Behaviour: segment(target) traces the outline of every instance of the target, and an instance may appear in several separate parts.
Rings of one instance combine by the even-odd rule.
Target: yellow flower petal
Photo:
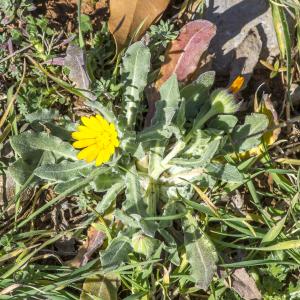
[[[89,163],[93,161],[97,158],[99,152],[98,148],[97,150],[91,150],[91,151],[87,156],[85,160]]]
[[[84,139],[77,141],[73,143],[73,147],[77,149],[81,149],[87,147],[91,145],[96,144],[96,139]]]
[[[72,138],[76,140],[89,139],[93,139],[97,137],[97,136],[98,135],[93,132],[73,132],[72,134]]]
[[[97,166],[101,166],[99,165],[103,164],[103,157],[101,152],[100,151],[97,157],[95,165]]]
[[[100,131],[102,128],[101,129],[101,124],[96,118],[92,116],[93,117],[87,118],[89,117],[82,117],[81,119],[84,125],[88,128],[96,131]]]
[[[95,155],[95,158],[98,153],[99,149],[96,144],[94,145],[92,145],[82,150],[78,153],[77,158],[81,160],[87,160],[87,158],[88,158],[94,155]]]

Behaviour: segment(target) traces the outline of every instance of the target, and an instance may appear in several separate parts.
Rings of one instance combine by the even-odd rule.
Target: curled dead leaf
[[[109,5],[110,16],[108,23],[109,29],[113,36],[115,40],[116,46],[116,52],[119,53],[125,46],[128,41],[132,39],[134,41],[138,40],[152,24],[159,20],[165,10],[168,6],[171,0],[153,0],[149,1],[139,0],[110,0]]]
[[[106,236],[104,232],[97,230],[94,226],[90,226],[87,233],[87,239],[84,244],[80,248],[76,257],[67,263],[69,265],[73,267],[80,267],[86,265],[89,260],[95,251],[101,247],[103,243]]]

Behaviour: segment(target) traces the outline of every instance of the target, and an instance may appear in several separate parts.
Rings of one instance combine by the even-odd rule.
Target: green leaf
[[[105,274],[105,276],[101,275],[97,275],[92,277],[87,278],[84,283],[82,288],[83,290],[80,297],[80,300],[94,300],[96,296],[97,298],[95,299],[108,300],[117,300],[118,298],[117,294],[119,285],[120,285],[120,280],[118,276],[112,273],[108,273],[110,274]]]
[[[59,117],[59,113],[58,110],[54,109],[40,109],[30,114],[26,115],[25,116],[26,121],[31,123],[35,121],[39,121],[43,122],[46,121],[50,121]]]
[[[162,127],[170,125],[177,110],[178,110],[178,106],[181,100],[178,84],[177,78],[175,74],[174,74],[164,83],[160,89],[160,93],[161,99],[156,102],[156,109],[155,114],[151,122],[153,126],[160,124],[161,128]]]
[[[215,138],[215,139],[208,143],[203,149],[201,155],[200,160],[197,161],[197,165],[200,167],[205,167],[213,158],[219,149],[221,141],[221,139],[219,138]],[[190,148],[189,150],[191,150]]]
[[[111,169],[110,168],[106,168],[107,170],[105,171],[96,178],[90,184],[95,192],[102,192],[106,191],[114,185],[122,182],[123,181],[121,176],[118,174],[113,173],[107,171]]]
[[[228,182],[238,183],[242,183],[244,180],[243,176],[235,166],[228,164],[222,165],[224,164],[209,164],[206,168],[207,172],[211,175],[223,181]]]
[[[158,247],[160,243],[157,239],[152,238],[145,235],[140,232],[133,234],[131,245],[132,243],[133,250],[137,253],[142,254],[146,256],[146,258],[150,258],[151,256],[155,251]]]
[[[126,84],[126,89],[124,95],[124,109],[126,112],[127,127],[133,128],[135,124],[137,114],[142,97],[142,93],[144,89],[147,84],[147,78],[150,68],[150,60],[151,56],[150,51],[142,42],[136,42],[128,48],[125,54],[123,61],[122,76]]]
[[[125,184],[122,182],[118,183],[116,183],[113,185],[111,187],[106,193],[103,197],[102,199],[97,205],[95,210],[100,214],[104,214],[105,212],[111,205],[118,195],[119,194],[120,194],[125,187]]]
[[[25,184],[25,183],[33,173],[35,169],[37,164],[33,165],[32,164],[28,164],[22,159],[18,159],[18,160],[13,163],[13,164],[9,166],[8,171],[10,175],[11,175],[15,182],[21,185]]]
[[[57,125],[52,122],[48,122],[45,120],[46,122],[41,121],[32,123],[31,126],[36,132],[41,132],[45,130],[46,127],[48,131],[51,135],[52,135],[57,137],[65,141],[69,142],[71,138],[71,132],[64,127],[60,126]],[[72,128],[72,131],[75,131],[76,126],[73,127],[75,128]],[[67,124],[69,125],[76,125],[74,124]]]
[[[139,223],[140,222],[138,222],[130,216],[129,217],[126,213],[119,209],[115,209],[114,212],[114,214],[115,218],[123,223],[123,225],[125,225],[130,228],[134,228],[137,229],[141,227]]]
[[[211,121],[209,123],[208,127],[212,129],[216,129],[221,131],[225,131],[226,133],[230,133],[234,128],[236,125],[238,121],[238,118],[232,115],[218,115]]]
[[[77,151],[71,146],[71,144],[63,141],[57,137],[49,135],[46,133],[36,133],[29,131],[26,132],[12,137],[11,136],[10,141],[11,145],[15,152],[23,158],[25,159],[29,159],[33,156],[36,156],[39,150],[49,151],[54,153],[57,155],[76,160],[76,155]]]
[[[50,180],[58,182],[63,182],[70,181],[77,178],[81,176],[81,171],[83,171],[87,169],[90,169],[92,166],[83,161],[69,162],[71,161],[64,161],[58,164],[49,164],[43,165],[35,170],[35,175],[43,179]]]
[[[143,200],[142,195],[140,183],[137,171],[135,165],[132,165],[132,166],[128,171],[126,175],[125,181],[126,185],[126,199],[123,203],[123,208],[127,213],[132,214],[137,214],[141,216],[145,216],[146,214],[146,205]]]
[[[175,123],[177,127],[181,130],[183,129],[186,122],[186,101],[183,99],[181,103],[176,117],[176,121]]]
[[[176,240],[174,238],[166,229],[159,229],[159,232],[160,234],[163,238],[165,242],[164,249],[164,250],[168,252],[170,256],[169,257],[170,260],[174,265],[179,266],[180,264],[180,260],[178,252]]]
[[[127,262],[128,260],[128,254],[132,251],[132,247],[131,247],[129,238],[128,238],[124,236],[119,236],[112,240],[112,241],[107,248],[103,251],[101,251],[100,256],[101,263],[103,268],[117,268],[123,263]]]
[[[51,164],[55,162],[55,158],[51,152],[46,152],[38,151],[34,157],[31,157],[30,161],[26,161],[22,159],[19,159],[9,166],[8,171],[15,181],[21,185],[23,185],[31,178],[30,182],[27,183],[32,185],[33,181],[39,181],[38,177],[36,177],[34,173],[36,168],[42,165],[51,163]]]
[[[286,216],[280,220],[275,226],[271,227],[269,231],[267,233],[262,240],[262,243],[266,243],[271,242],[277,238],[277,237],[281,232],[284,226],[287,216]]]
[[[80,19],[80,26],[82,33],[84,33],[88,32],[92,30],[92,26],[90,17],[87,15],[81,14]]]
[[[84,189],[85,189],[85,186],[80,186],[81,181],[82,183],[83,178],[78,178],[76,179],[64,182],[57,184],[54,190],[56,193],[61,194],[65,192],[67,190],[75,186],[79,185],[79,188],[75,190],[72,191],[73,196],[74,195],[78,193]]]
[[[179,132],[178,128],[174,125],[171,124],[177,111],[179,110],[179,104],[181,100],[179,91],[178,82],[175,73],[164,83],[160,89],[160,100],[156,102],[156,107],[155,114],[151,122],[151,126],[147,127],[140,135],[140,141],[144,142],[152,140],[165,140],[171,137],[171,135],[177,131]]]
[[[214,274],[217,268],[216,265],[218,258],[216,251],[213,245],[210,240],[206,237],[204,233],[199,233],[198,226],[196,222],[190,214],[184,223],[184,243],[186,251],[187,259],[190,265],[191,269],[191,275],[195,282],[197,287],[202,289],[206,291],[210,284]]]
[[[144,299],[143,297],[147,295],[147,292],[138,292],[140,293],[133,294],[123,299],[124,300],[139,300]]]
[[[250,247],[247,249],[251,250],[266,251],[278,251],[292,249],[300,248],[300,240],[290,240],[286,241],[280,242],[274,245],[266,246],[268,247],[250,248]]]
[[[233,146],[236,152],[240,152],[249,150],[259,145],[261,141],[261,137],[264,132],[262,131],[266,130],[269,124],[269,121],[267,116],[263,114],[259,114],[255,113],[248,116],[246,116],[244,124],[240,126],[237,126],[233,132],[232,137]]]
[[[186,115],[187,119],[194,119],[197,114],[200,110],[201,106],[209,99],[209,91],[214,83],[215,77],[215,71],[210,71],[200,75],[197,80],[196,80],[190,84],[185,86],[181,91],[181,95],[186,101]]]

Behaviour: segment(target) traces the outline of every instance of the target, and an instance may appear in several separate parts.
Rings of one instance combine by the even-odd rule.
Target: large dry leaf
[[[75,267],[80,267],[86,265],[90,258],[96,250],[100,248],[102,245],[105,238],[106,237],[104,232],[98,230],[93,226],[91,226],[88,230],[87,236],[87,240],[79,250],[77,255],[75,258],[68,262],[68,265]]]
[[[157,90],[171,75],[175,73],[179,81],[184,82],[188,80],[195,72],[198,68],[201,60],[206,52],[212,39],[216,33],[216,29],[215,25],[208,21],[204,20],[198,20],[187,23],[181,30],[179,35],[176,40],[172,41],[166,52],[165,62],[161,68],[158,81],[156,83]]]
[[[108,23],[110,32],[113,34],[115,40],[117,51],[118,52],[123,48],[130,39],[133,39],[135,41],[139,39],[151,25],[159,19],[169,4],[170,0],[153,0],[149,1],[141,0],[110,0],[109,5],[110,15]]]
[[[256,284],[253,278],[249,276],[247,272],[244,268],[240,268],[235,270],[232,275],[232,289],[236,291],[244,300],[257,300],[262,299],[262,296],[256,285]]]

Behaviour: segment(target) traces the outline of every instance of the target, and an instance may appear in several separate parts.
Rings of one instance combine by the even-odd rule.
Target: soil
[[[37,9],[35,12],[36,15],[42,15],[46,16],[54,27],[59,28],[63,28],[65,31],[70,32],[74,31],[76,29],[77,9],[77,0],[49,0],[45,1],[41,0],[38,0],[36,4]],[[93,24],[99,25],[107,13],[107,5],[106,1],[82,0],[81,9],[81,13],[90,16]]]

